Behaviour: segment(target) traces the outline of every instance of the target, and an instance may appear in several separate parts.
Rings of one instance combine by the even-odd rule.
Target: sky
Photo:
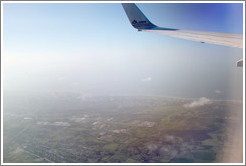
[[[236,62],[243,57],[243,49],[208,44],[173,38],[145,32],[139,32],[131,26],[125,13],[120,3],[32,3],[3,3],[3,36],[2,65],[3,91],[23,91],[60,92],[73,92],[97,95],[158,95],[190,98],[233,99],[242,100],[243,86],[243,68],[236,67]],[[179,4],[155,3],[137,3],[137,5],[152,23],[161,27],[195,30],[213,31],[239,33],[243,33],[243,4],[229,3],[198,3],[191,4],[183,3]]]

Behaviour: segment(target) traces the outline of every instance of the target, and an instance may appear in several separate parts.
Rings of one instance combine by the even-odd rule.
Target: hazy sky
[[[236,61],[242,58],[243,53],[242,49],[183,40],[145,32],[139,32],[131,26],[121,4],[117,3],[95,4],[77,3],[3,3],[3,48],[2,52],[3,78],[3,86],[4,90],[57,92],[64,91],[69,91],[92,94],[123,95],[159,95],[196,98],[205,97],[217,99],[238,99],[242,94],[243,68],[236,67]],[[153,23],[159,26],[172,28],[239,33],[243,33],[243,4],[226,4],[210,4],[161,4],[139,3],[137,5]]]

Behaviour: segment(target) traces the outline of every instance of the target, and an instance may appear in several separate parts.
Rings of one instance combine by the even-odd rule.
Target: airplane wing
[[[169,36],[188,40],[197,41],[203,43],[207,43],[220,45],[233,47],[242,48],[243,48],[243,35],[241,34],[233,33],[211,32],[206,31],[184,30],[171,28],[167,28],[159,27],[150,22],[148,19],[135,4],[131,3],[122,3],[122,5],[125,11],[132,26],[140,31],[152,32],[153,33]],[[237,62],[237,66],[242,66],[243,62],[243,60],[242,59]]]

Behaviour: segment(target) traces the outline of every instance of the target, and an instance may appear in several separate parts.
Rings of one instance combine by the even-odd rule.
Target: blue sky
[[[4,67],[3,86],[5,90],[48,91],[71,91],[94,94],[131,95],[162,95],[182,97],[205,97],[218,99],[235,98],[240,98],[242,90],[242,68],[235,67],[235,62],[242,58],[243,50],[239,49],[172,38],[144,32],[137,32],[130,24],[120,3],[91,4],[83,3],[41,3],[3,3],[3,55]],[[138,3],[137,5],[153,23],[159,26],[184,29],[243,33],[243,4],[222,4],[166,4]]]

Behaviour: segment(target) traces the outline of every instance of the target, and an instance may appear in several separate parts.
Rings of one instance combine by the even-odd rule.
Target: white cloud
[[[58,77],[59,82],[60,81],[62,81],[66,80],[66,77]]]
[[[210,104],[211,103],[210,99],[206,98],[207,97],[203,97],[190,103],[185,104],[184,107],[187,108],[191,108],[198,107]]]
[[[215,93],[220,94],[222,92],[219,90],[215,90]]]
[[[151,77],[147,77],[142,79],[140,79],[144,82],[152,81],[152,78]]]

